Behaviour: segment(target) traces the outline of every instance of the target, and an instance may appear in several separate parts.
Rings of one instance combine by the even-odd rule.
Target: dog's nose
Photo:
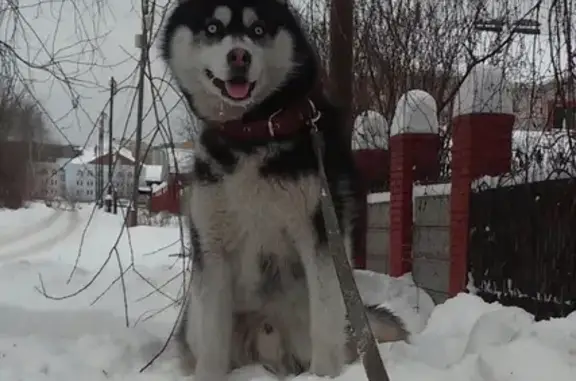
[[[230,66],[239,67],[244,67],[248,66],[251,62],[251,54],[247,50],[239,48],[235,48],[228,52],[227,57],[227,61]]]

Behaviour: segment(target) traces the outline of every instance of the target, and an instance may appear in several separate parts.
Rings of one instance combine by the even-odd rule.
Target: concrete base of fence
[[[449,247],[450,242],[449,235],[449,184],[436,184],[438,185],[418,186],[414,187],[414,217],[412,255],[412,275],[416,284],[430,294],[436,303],[440,303],[448,299],[449,272],[450,268]],[[391,275],[389,263],[390,253],[390,223],[389,218],[390,204],[389,193],[370,195],[368,209],[367,260],[367,269]]]

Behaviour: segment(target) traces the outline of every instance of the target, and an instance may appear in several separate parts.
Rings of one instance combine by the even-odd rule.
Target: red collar
[[[239,120],[228,121],[218,124],[217,126],[224,136],[237,140],[256,140],[290,136],[319,119],[320,115],[315,106],[309,98],[305,98],[304,100],[296,103],[289,107],[281,109],[271,115],[268,119],[246,122]]]

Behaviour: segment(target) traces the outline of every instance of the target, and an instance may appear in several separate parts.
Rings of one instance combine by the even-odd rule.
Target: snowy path
[[[38,220],[32,224],[21,227],[18,227],[16,232],[12,232],[8,234],[0,234],[0,250],[4,247],[16,242],[24,240],[29,238],[33,234],[37,234],[38,232],[46,230],[54,224],[56,220],[60,218],[64,213],[60,210],[53,210],[49,215]]]
[[[12,235],[11,239],[7,241],[0,238],[0,263],[4,261],[8,261],[36,254],[41,251],[49,250],[55,246],[60,242],[70,236],[79,225],[79,217],[77,211],[68,212],[60,211],[55,211],[53,215],[42,221],[32,225],[22,228],[22,232]],[[68,220],[63,230],[49,235],[45,239],[35,240],[38,235],[47,231],[54,226],[56,222],[64,217]],[[26,243],[23,247],[19,244]]]

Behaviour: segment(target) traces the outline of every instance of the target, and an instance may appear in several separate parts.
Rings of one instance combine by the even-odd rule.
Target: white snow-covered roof
[[[121,156],[125,158],[130,161],[135,162],[135,158],[132,152],[128,149],[124,147],[120,147],[119,149],[117,148],[113,148],[113,150],[116,154],[116,152]],[[107,146],[104,146],[104,152],[107,152]]]
[[[410,90],[401,97],[398,102],[396,107],[394,116],[390,131],[391,136],[404,133],[438,133],[438,128],[437,107],[436,102],[430,94],[422,90]]]
[[[371,149],[373,148],[388,149],[388,123],[385,117],[381,114],[372,110],[367,110],[357,116],[354,122],[354,128],[352,144],[352,149]]]
[[[503,75],[503,69],[485,64],[475,66],[463,82],[456,97],[453,110],[453,116],[464,115],[475,113],[495,113],[513,114],[512,96]]]
[[[82,153],[78,156],[69,160],[69,163],[72,164],[85,165],[96,159],[96,156],[94,152],[94,148],[92,147],[87,147],[82,150]]]
[[[82,150],[82,154],[70,160],[70,163],[84,165],[89,163],[96,159],[97,159],[97,145],[92,146],[87,146]],[[124,147],[119,147],[113,143],[113,153],[121,156],[130,161],[134,162],[135,160],[134,156],[130,150]],[[103,155],[108,155],[108,145],[104,143],[102,150]]]
[[[146,164],[142,167],[144,167],[144,177],[145,181],[154,182],[160,182],[163,180],[164,174],[164,167],[161,165],[150,165]]]

